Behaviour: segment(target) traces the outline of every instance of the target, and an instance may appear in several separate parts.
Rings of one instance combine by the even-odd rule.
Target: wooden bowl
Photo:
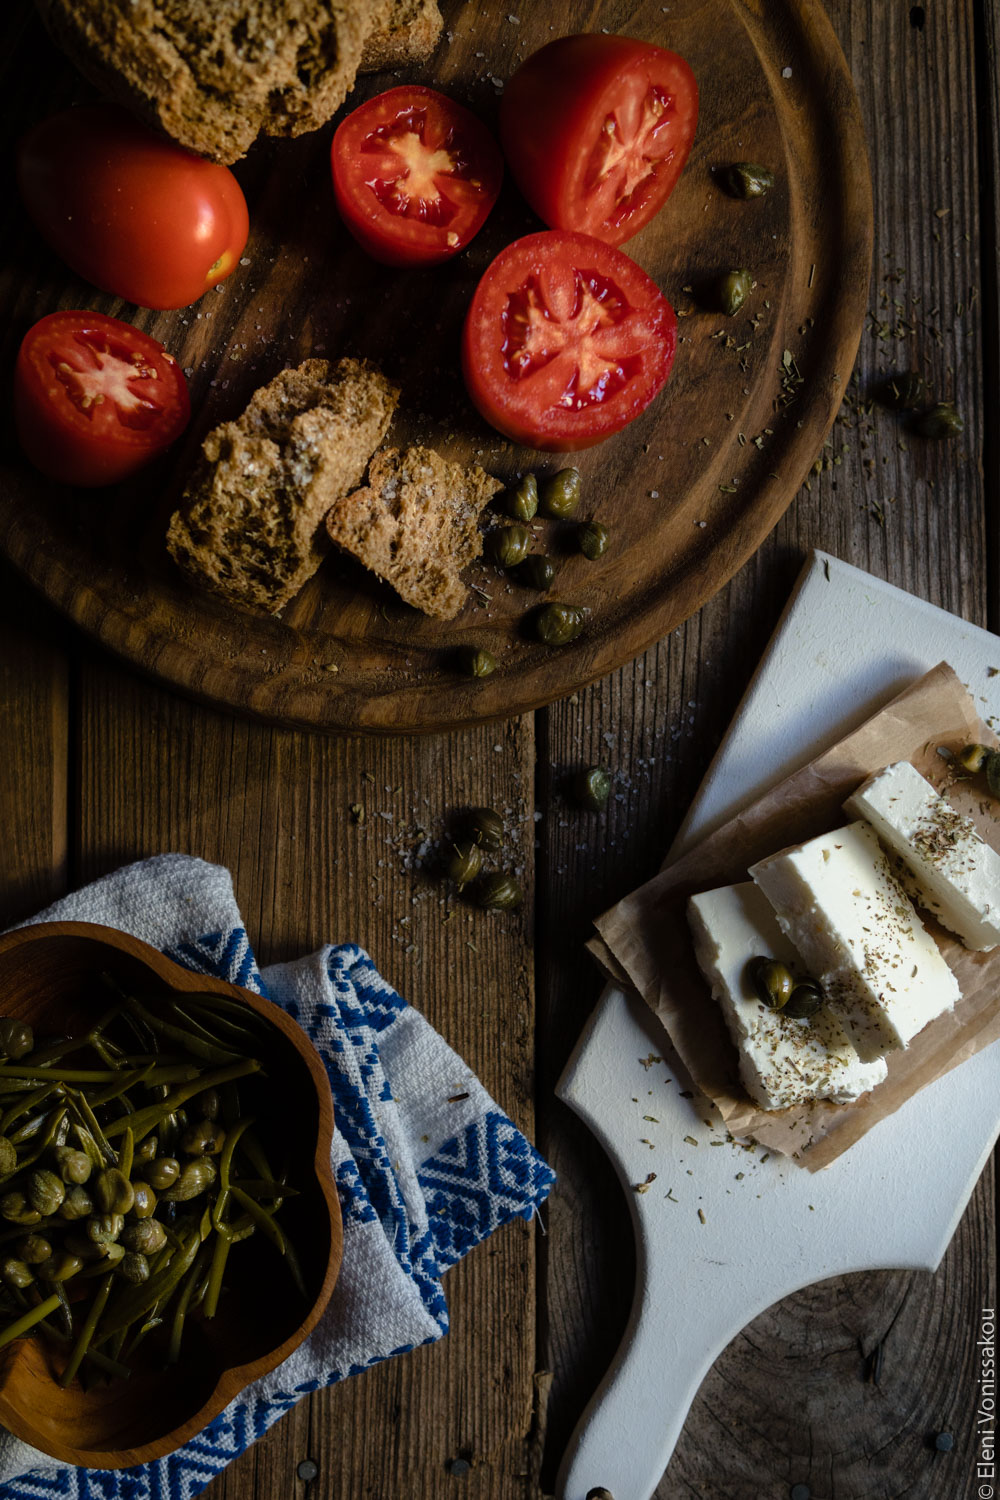
[[[26,927],[0,937],[0,1012],[27,1021],[40,1033],[80,1033],[108,1003],[96,976],[106,971],[126,987],[138,988],[151,1007],[157,994],[209,992],[238,999],[273,1026],[274,1042],[266,1067],[299,1195],[285,1200],[281,1220],[296,1246],[308,1293],[306,1302],[276,1264],[276,1252],[257,1235],[235,1248],[227,1268],[226,1289],[214,1320],[188,1319],[179,1362],[166,1368],[159,1360],[134,1369],[130,1379],[95,1383],[86,1391],[77,1378],[65,1391],[57,1383],[67,1351],[44,1336],[26,1336],[0,1350],[0,1423],[26,1442],[68,1465],[118,1469],[154,1460],[183,1445],[220,1413],[245,1387],[284,1361],[313,1329],[328,1303],[342,1260],[342,1228],[338,1198],[330,1166],[333,1113],[328,1080],[322,1062],[302,1030],[275,1004],[226,982],[186,970],[140,940],[103,926],[81,923],[51,923]]]

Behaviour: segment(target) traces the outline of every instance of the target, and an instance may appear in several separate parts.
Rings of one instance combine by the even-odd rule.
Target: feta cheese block
[[[870,1061],[886,1051],[904,1047],[933,1019],[949,1009],[961,998],[958,983],[892,871],[873,829],[865,822],[856,822],[759,861],[749,872],[768,898],[782,927],[825,992],[829,1008],[838,1016],[862,1061]]]
[[[799,978],[806,977],[801,961],[780,928],[766,897],[751,880],[693,896],[687,906],[697,960],[720,1006],[739,1057],[739,1074],[748,1094],[763,1109],[776,1110],[817,1098],[847,1103],[881,1082],[886,1076],[885,1060],[861,1063],[840,1023],[824,1008],[808,1020],[792,1018],[765,1006],[756,996],[746,974],[749,961],[758,955],[779,960]]]
[[[913,898],[973,950],[988,951],[1000,943],[1000,856],[981,838],[971,821],[955,810],[909,762],[898,762],[871,776],[845,804],[845,811],[852,817],[868,820],[884,845],[902,861],[901,879]]]

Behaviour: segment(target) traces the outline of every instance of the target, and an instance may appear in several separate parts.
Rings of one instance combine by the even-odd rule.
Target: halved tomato
[[[638,232],[664,204],[681,174],[695,134],[698,111],[698,86],[689,65],[677,54],[648,43],[621,36],[590,34],[558,38],[529,57],[507,83],[501,104],[500,128],[502,148],[517,184],[535,212],[549,227],[591,234],[617,246]]]
[[[245,195],[229,168],[202,159],[153,133],[116,104],[94,104],[69,109],[40,122],[18,143],[17,183],[29,214],[46,241],[74,271],[98,287],[146,308],[173,309],[188,306],[232,273],[240,261],[250,231]]]
[[[186,381],[176,361],[157,341],[122,321],[90,311],[63,311],[45,316],[29,330],[21,345],[15,369],[15,417],[20,441],[28,458],[44,474],[63,483],[87,487],[110,484],[130,476],[167,447],[187,426],[190,410]]]
[[[349,231],[373,258],[391,266],[435,265],[450,258],[466,246],[482,226],[498,196],[503,170],[501,154],[485,126],[463,106],[430,88],[410,84],[384,92],[354,110],[335,131],[331,151],[333,186],[338,209]]]
[[[676,315],[656,284],[622,252],[591,236],[545,231],[522,238],[502,251],[483,274],[465,318],[462,351],[463,374],[471,399],[488,422],[516,442],[549,451],[579,450],[603,440],[637,417],[661,389],[670,372],[676,347]]]

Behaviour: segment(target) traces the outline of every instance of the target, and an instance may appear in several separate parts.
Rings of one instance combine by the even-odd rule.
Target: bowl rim
[[[156,1460],[180,1448],[205,1427],[248,1386],[283,1363],[312,1332],[327,1307],[340,1271],[343,1251],[343,1230],[339,1199],[330,1159],[334,1125],[334,1113],[329,1081],[323,1062],[306,1032],[276,1002],[230,982],[186,967],[145,941],[126,932],[96,922],[35,922],[0,935],[0,959],[21,947],[53,939],[78,938],[98,942],[144,964],[170,988],[180,992],[213,992],[240,1000],[282,1032],[306,1066],[315,1086],[318,1109],[317,1139],[312,1168],[330,1221],[330,1253],[321,1286],[303,1321],[278,1346],[249,1362],[224,1368],[210,1394],[194,1414],[158,1438],[130,1448],[104,1449],[57,1443],[34,1423],[31,1416],[12,1405],[0,1387],[0,1421],[12,1434],[59,1461],[77,1466],[109,1469],[130,1467]]]

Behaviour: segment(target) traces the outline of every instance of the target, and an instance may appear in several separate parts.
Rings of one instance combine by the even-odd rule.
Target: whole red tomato
[[[353,236],[374,259],[396,267],[442,263],[463,249],[480,229],[498,197],[503,169],[501,154],[485,126],[470,112],[448,97],[422,85],[404,85],[381,94],[358,107],[337,128],[330,152],[335,199],[342,219]]]
[[[91,311],[68,311],[49,314],[33,326],[23,340],[15,366],[15,417],[21,445],[30,461],[47,476],[67,484],[89,487],[111,484],[132,475],[174,441],[187,424],[190,409],[186,381],[175,359],[153,338],[118,320]]]
[[[520,190],[541,219],[552,228],[584,232],[618,246],[638,232],[660,209],[678,181],[694,138],[698,112],[698,89],[692,70],[679,55],[651,44],[621,36],[590,34],[558,38],[531,55],[507,83],[500,108],[500,133],[505,156]]]
[[[588,235],[545,231],[522,238],[504,249],[486,270],[473,296],[464,325],[462,351],[463,374],[471,399],[488,422],[514,441],[543,450],[562,451],[589,447],[617,431],[641,413],[660,390],[670,373],[676,346],[676,316],[654,282],[622,252]]]
[[[228,168],[207,161],[152,133],[116,104],[99,104],[69,109],[38,124],[21,139],[17,154],[18,185],[27,211],[46,241],[74,271],[100,288],[146,308],[173,309],[188,306],[235,270],[250,232],[248,214],[243,191]]]

